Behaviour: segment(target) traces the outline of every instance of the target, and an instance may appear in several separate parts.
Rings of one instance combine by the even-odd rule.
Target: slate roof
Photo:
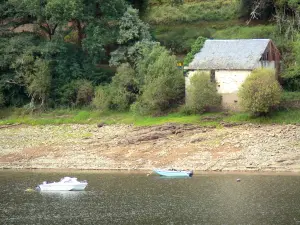
[[[204,45],[200,52],[196,54],[193,60],[189,65],[187,69],[206,69],[210,70],[214,69],[218,70],[222,69],[227,70],[250,70],[254,69],[268,45],[271,39],[239,39],[235,40],[206,40]]]

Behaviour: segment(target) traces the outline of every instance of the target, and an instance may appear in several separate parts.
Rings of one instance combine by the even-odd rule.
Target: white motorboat
[[[37,190],[44,191],[80,191],[84,190],[88,183],[86,182],[88,181],[78,181],[77,178],[73,177],[64,177],[58,182],[48,183],[45,181],[41,184],[37,186]]]

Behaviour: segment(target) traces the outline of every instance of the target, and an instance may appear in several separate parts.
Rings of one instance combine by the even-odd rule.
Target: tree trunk
[[[40,28],[46,33],[50,41],[52,40],[52,37],[55,33],[56,27],[57,29],[58,24],[55,24],[53,28],[50,28],[52,27],[48,24],[50,23],[42,23],[44,24],[39,24]]]
[[[79,47],[80,46],[81,48],[82,44],[83,36],[83,31],[81,23],[78,19],[75,20],[76,24],[76,28],[78,33],[77,43]]]

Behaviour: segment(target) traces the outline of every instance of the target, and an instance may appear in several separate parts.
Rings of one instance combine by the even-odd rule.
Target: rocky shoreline
[[[67,169],[138,170],[151,170],[158,167],[190,169],[201,171],[231,171],[300,172],[300,125],[264,125],[248,124],[232,126],[227,126],[220,128],[206,127],[184,124],[169,124],[147,127],[137,127],[129,125],[113,125],[97,126],[97,124],[87,125],[62,125],[30,126],[24,125],[0,127],[0,169]]]

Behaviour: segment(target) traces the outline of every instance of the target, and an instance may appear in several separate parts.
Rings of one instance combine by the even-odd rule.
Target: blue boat
[[[154,169],[153,171],[161,176],[172,177],[192,177],[193,173],[193,171],[191,170],[183,170],[167,169],[169,170],[161,169]]]

